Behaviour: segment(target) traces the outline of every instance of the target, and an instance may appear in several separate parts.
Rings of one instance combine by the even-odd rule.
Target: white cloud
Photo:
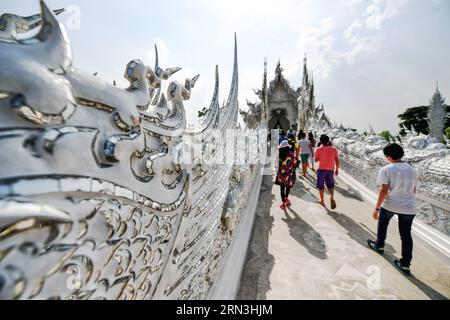
[[[361,20],[357,19],[348,27],[344,33],[344,38],[347,40],[351,47],[348,51],[344,53],[344,56],[349,63],[353,63],[357,56],[365,52],[369,52],[374,51],[378,49],[381,39],[379,36],[372,36],[367,34],[367,30],[364,24]]]
[[[292,13],[289,9],[296,7],[300,7],[309,0],[279,0],[274,4],[273,0],[229,0],[225,1],[221,0],[188,0],[191,2],[196,3],[202,6],[210,8],[218,12],[223,16],[234,17],[239,20],[244,16],[251,18],[257,17],[263,19],[265,19],[279,15],[286,15],[286,13]],[[301,12],[297,13],[301,15]]]
[[[361,4],[363,0],[347,0],[346,3],[347,5],[351,6],[355,6]]]
[[[293,41],[288,39],[296,38],[296,50],[283,52],[282,62],[287,76],[298,73],[301,66],[301,61],[304,54],[308,54],[310,67],[318,78],[328,78],[336,66],[343,62],[352,63],[360,54],[376,49],[377,37],[365,35],[358,30],[364,28],[366,17],[362,16],[345,34],[339,33],[345,20],[339,16],[348,14],[348,9],[342,9],[345,4],[352,7],[352,11],[359,10],[359,6],[363,4],[364,0],[342,0],[338,2],[325,2],[319,3],[315,0],[279,0],[275,3],[271,0],[231,0],[227,1],[217,0],[193,0],[191,3],[209,11],[220,19],[222,25],[226,25],[228,33],[230,28],[251,34],[256,31],[268,35],[265,41],[275,43],[284,47],[288,47],[285,41]],[[333,19],[324,17],[324,13],[328,14],[333,11],[337,17]],[[276,60],[281,55],[277,52],[277,56],[271,58]],[[284,31],[286,39],[282,39],[283,35],[280,30]]]
[[[350,63],[353,63],[358,56],[363,53],[373,52],[380,48],[382,41],[382,36],[373,32],[381,29],[384,22],[397,16],[400,12],[411,0],[371,0],[370,4],[367,7],[364,14],[353,22],[344,32],[344,37],[350,45],[350,49],[346,52],[343,53],[343,57]],[[363,1],[357,0],[350,0],[346,3],[350,5],[360,4]]]
[[[319,78],[325,79],[329,77],[335,67],[344,62],[351,64],[362,54],[375,51],[380,48],[381,37],[376,35],[369,34],[364,22],[359,19],[355,20],[345,31],[343,35],[343,39],[349,45],[345,48],[337,43],[340,39],[333,19],[328,18],[320,21],[319,26],[302,31],[298,39],[297,48],[300,52],[306,52],[310,58],[310,66],[314,73]]]
[[[344,36],[346,39],[350,39],[354,37],[355,37],[358,32],[358,30],[362,28],[363,27],[363,23],[358,19],[357,19],[347,28],[344,34]]]
[[[409,4],[410,0],[372,0],[372,3],[367,7],[366,12],[366,24],[368,29],[380,29],[383,23],[399,14],[399,13],[405,6]]]
[[[312,68],[317,76],[323,78],[327,78],[329,75],[333,67],[338,63],[340,55],[335,48],[335,44],[336,40],[333,34],[335,29],[335,25],[333,19],[329,18],[321,20],[319,26],[310,28],[302,31],[297,41],[297,49],[301,52],[307,53],[310,58]]]

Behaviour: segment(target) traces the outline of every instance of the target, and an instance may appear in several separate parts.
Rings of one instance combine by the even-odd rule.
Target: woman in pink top
[[[336,208],[336,203],[334,199],[334,192],[335,184],[334,175],[338,176],[339,172],[339,158],[337,150],[335,147],[331,146],[330,138],[326,135],[322,135],[320,138],[320,142],[322,146],[316,150],[315,155],[315,161],[320,163],[317,172],[317,186],[319,190],[320,198],[320,205],[325,206],[324,198],[325,188],[325,184],[328,189],[330,194],[330,200],[331,208],[334,209]]]

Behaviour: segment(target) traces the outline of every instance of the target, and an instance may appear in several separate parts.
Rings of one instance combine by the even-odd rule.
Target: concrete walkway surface
[[[340,299],[348,300],[359,299],[396,299],[403,300],[446,299],[450,298],[450,267],[436,257],[416,241],[413,254],[412,276],[404,276],[393,264],[393,259],[400,257],[401,246],[397,223],[391,222],[384,256],[378,254],[367,247],[367,239],[375,239],[377,223],[372,216],[373,206],[358,198],[345,183],[337,179],[336,195],[337,209],[331,211],[328,199],[326,209],[317,203],[318,195],[315,185],[315,175],[299,179],[291,194],[292,207],[285,212],[279,208],[280,202],[279,187],[273,184],[273,176],[264,177],[247,258],[242,275],[238,299],[263,300],[278,300],[289,299],[293,300]]]

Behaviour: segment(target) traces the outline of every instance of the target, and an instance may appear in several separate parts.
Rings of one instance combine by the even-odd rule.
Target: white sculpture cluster
[[[238,80],[237,47],[234,53],[234,68],[230,93],[226,103],[220,108],[218,90],[219,75],[217,69],[214,95],[208,112],[196,130],[187,130],[183,101],[189,99],[198,77],[186,80],[184,84],[172,81],[164,94],[163,86],[180,68],[160,68],[156,50],[156,64],[154,69],[135,59],[126,66],[125,77],[131,83],[127,89],[118,88],[72,66],[71,46],[62,26],[53,14],[41,0],[42,26],[36,36],[20,39],[11,36],[0,42],[0,149],[0,276],[0,299],[186,299],[205,298],[213,282],[239,214],[239,207],[245,205],[244,185],[249,190],[256,168],[216,164],[209,166],[179,160],[189,156],[182,138],[186,135],[213,147],[200,149],[204,157],[214,158],[218,142],[204,135],[207,129],[236,129],[238,113]]]

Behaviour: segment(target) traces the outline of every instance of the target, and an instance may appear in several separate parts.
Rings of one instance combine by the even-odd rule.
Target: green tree
[[[402,120],[399,125],[401,129],[400,135],[405,136],[406,132],[403,127],[405,127],[411,131],[413,127],[416,132],[421,132],[425,134],[429,134],[427,118],[428,106],[421,106],[417,107],[409,108],[404,112],[397,117]]]
[[[404,129],[404,125],[410,131],[413,127],[415,131],[420,133],[429,134],[428,115],[428,110],[429,106],[419,106],[415,107],[409,108],[403,113],[397,117],[402,121],[399,123],[400,129],[400,135],[405,137],[406,133]],[[445,127],[450,127],[450,117],[448,116],[446,118]],[[446,105],[447,113],[448,114],[450,113],[450,106]]]
[[[384,131],[379,134],[379,135],[383,137],[387,142],[395,142],[395,138],[393,137],[389,131]]]
[[[445,133],[446,138],[450,140],[450,126],[446,128]]]

